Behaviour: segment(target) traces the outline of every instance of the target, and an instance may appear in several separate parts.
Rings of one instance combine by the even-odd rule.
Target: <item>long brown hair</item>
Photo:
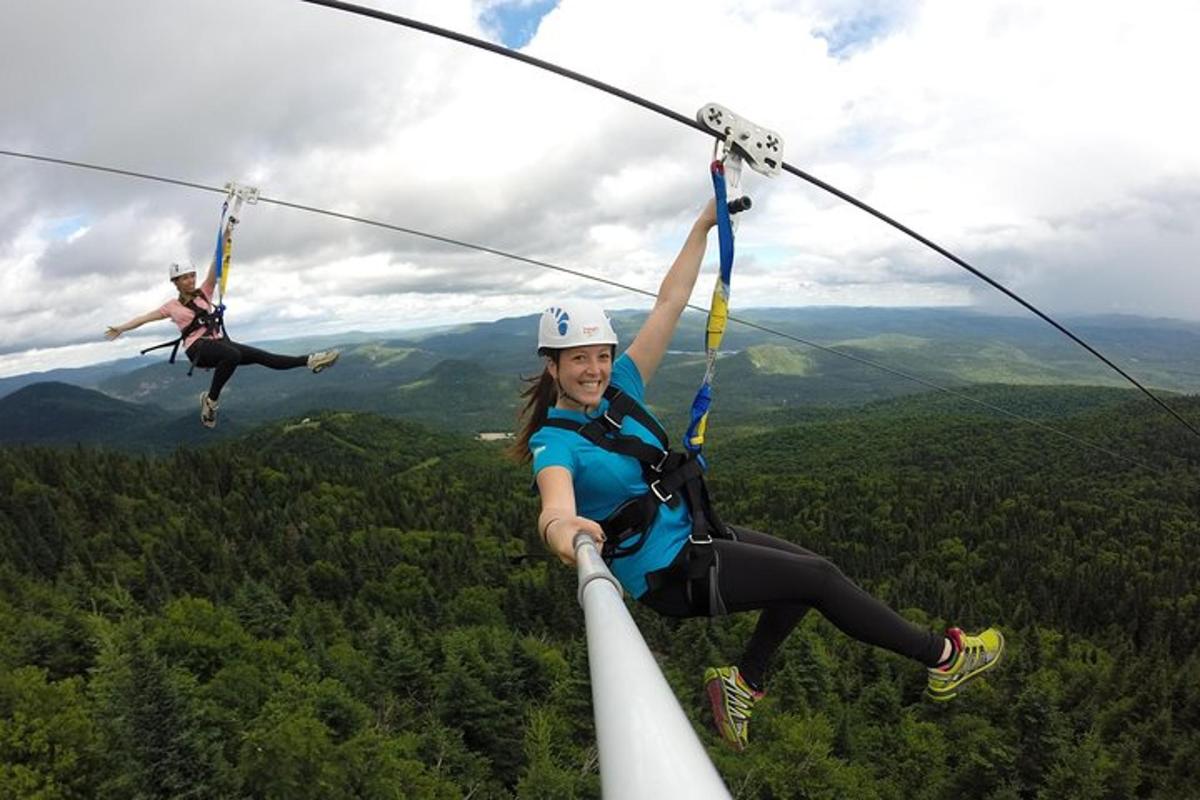
[[[548,410],[556,404],[558,397],[557,383],[551,375],[547,364],[540,375],[523,379],[527,386],[521,391],[520,396],[524,403],[518,415],[519,433],[514,443],[509,450],[509,455],[520,463],[528,463],[532,461],[529,442],[534,433],[544,424],[548,417]],[[546,354],[557,363],[558,351]]]

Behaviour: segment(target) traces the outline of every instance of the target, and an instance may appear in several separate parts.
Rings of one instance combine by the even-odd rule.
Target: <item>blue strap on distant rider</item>
[[[216,280],[217,300],[216,307],[223,311],[223,297],[226,277],[225,273],[226,267],[226,241],[229,234],[226,230],[226,218],[229,206],[228,196],[223,204],[218,230],[217,241],[214,256],[214,263],[216,267]]]

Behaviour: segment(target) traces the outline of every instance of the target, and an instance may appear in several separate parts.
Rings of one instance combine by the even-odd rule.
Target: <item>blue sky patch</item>
[[[814,31],[815,35],[827,41],[829,55],[840,60],[847,59],[868,48],[875,41],[885,37],[903,22],[902,15],[880,10],[864,10],[859,13],[835,21],[831,26]]]
[[[58,241],[66,241],[79,231],[87,227],[89,223],[86,217],[81,214],[69,217],[63,218],[48,223],[44,230],[44,234],[49,238]]]
[[[484,27],[498,36],[502,44],[511,49],[518,49],[528,44],[536,32],[542,18],[557,5],[558,0],[505,0],[489,8],[482,14],[481,21]]]

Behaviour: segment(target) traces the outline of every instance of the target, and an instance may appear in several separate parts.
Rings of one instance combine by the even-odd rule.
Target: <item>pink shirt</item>
[[[176,297],[163,304],[158,310],[165,318],[169,317],[182,332],[195,318],[196,314]],[[195,298],[194,302],[199,308],[210,311],[213,307],[211,300],[215,281],[207,281],[200,288],[200,294]],[[210,336],[205,328],[201,327],[190,334],[181,345],[185,351],[201,337],[215,338]]]

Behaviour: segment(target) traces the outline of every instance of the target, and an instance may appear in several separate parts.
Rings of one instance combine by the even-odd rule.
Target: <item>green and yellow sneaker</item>
[[[1005,645],[1003,634],[991,627],[977,635],[968,635],[958,628],[948,628],[945,635],[951,640],[956,654],[950,664],[945,667],[929,668],[926,693],[932,700],[943,702],[954,698],[962,686],[993,667],[1000,661]]]
[[[754,704],[764,696],[763,692],[752,690],[741,676],[737,666],[707,668],[704,674],[705,691],[710,701],[715,726],[721,737],[737,751],[743,751],[748,744],[749,722]]]

